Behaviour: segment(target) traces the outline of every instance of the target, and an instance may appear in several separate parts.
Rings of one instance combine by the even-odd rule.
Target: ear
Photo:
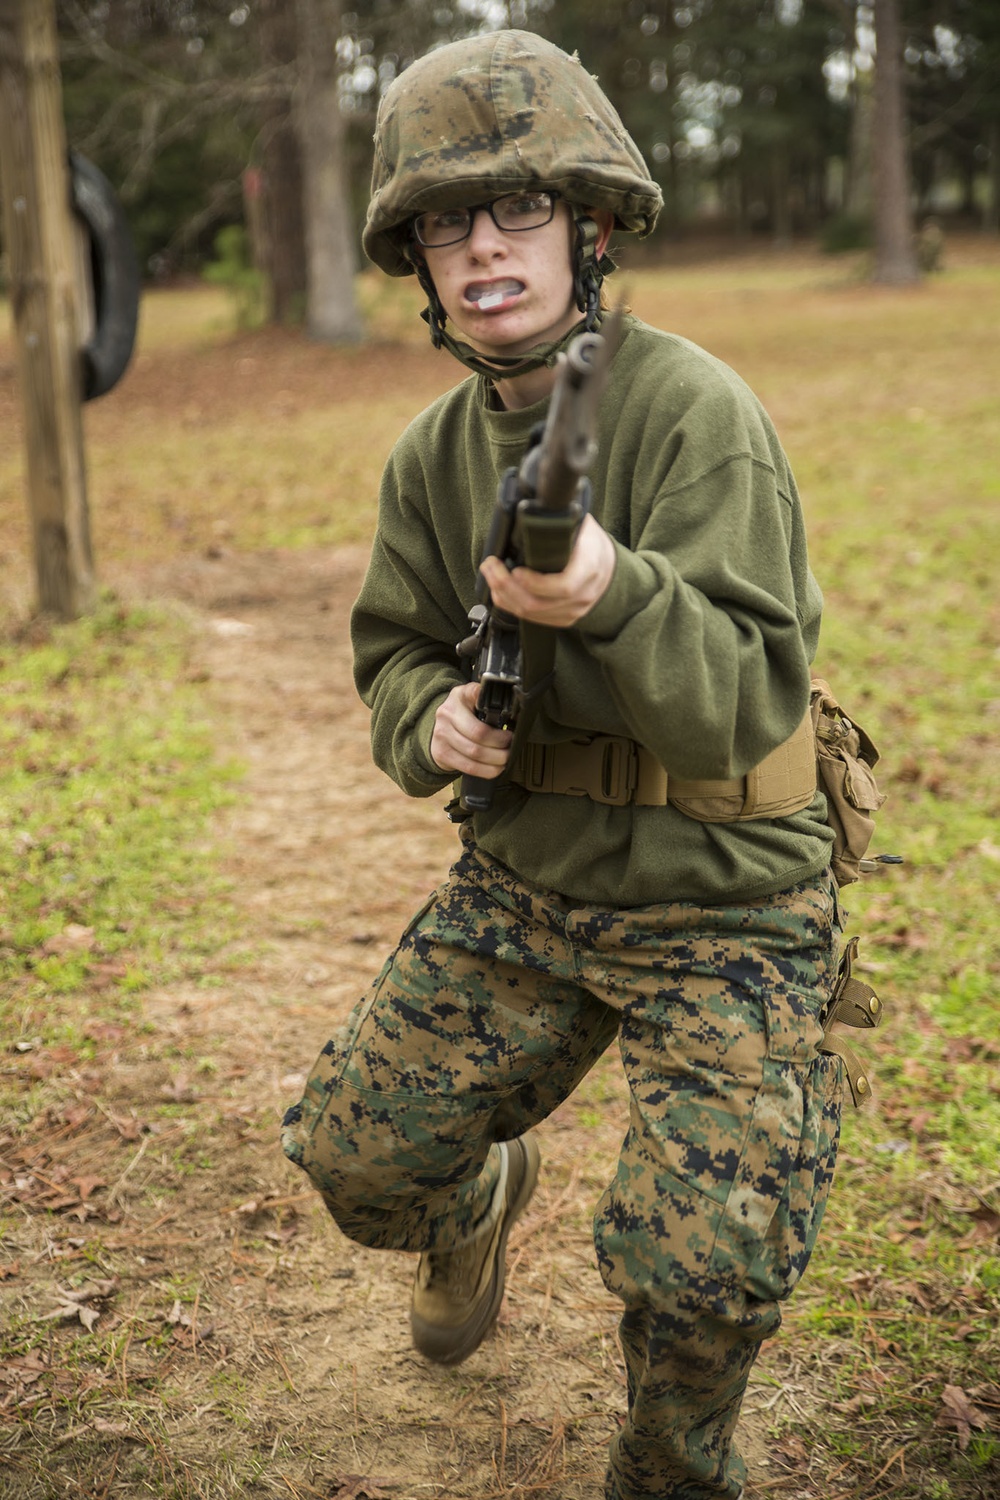
[[[606,250],[614,228],[614,216],[610,211],[602,210],[588,209],[587,212],[599,226],[599,235],[595,250],[598,261]]]

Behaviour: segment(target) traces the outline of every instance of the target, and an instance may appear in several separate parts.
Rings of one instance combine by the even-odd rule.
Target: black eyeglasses
[[[506,233],[522,232],[543,227],[553,220],[558,194],[553,192],[521,192],[508,194],[475,206],[425,212],[416,216],[413,222],[414,235],[419,244],[426,248],[440,248],[461,242],[471,235],[476,213],[485,210],[497,228]]]

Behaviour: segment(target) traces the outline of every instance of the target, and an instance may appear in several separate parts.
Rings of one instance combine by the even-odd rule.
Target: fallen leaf
[[[111,1296],[118,1289],[119,1283],[117,1278],[109,1278],[85,1283],[82,1287],[61,1293],[69,1300],[76,1301],[104,1300]]]
[[[135,1116],[124,1117],[108,1113],[107,1117],[123,1140],[132,1141],[137,1140],[142,1132],[148,1129],[148,1125],[141,1121]]]
[[[57,1116],[57,1121],[73,1131],[77,1130],[93,1116],[93,1109],[90,1105],[78,1104],[63,1109]]]
[[[987,1419],[982,1411],[974,1405],[967,1394],[961,1387],[946,1385],[942,1392],[942,1409],[937,1418],[935,1425],[944,1428],[950,1428],[957,1431],[960,1450],[964,1452],[970,1443],[972,1428],[983,1430],[987,1427]]]
[[[61,1305],[54,1310],[41,1316],[44,1322],[59,1319],[65,1321],[78,1319],[88,1331],[92,1331],[104,1308],[89,1305],[94,1302],[105,1303],[120,1286],[116,1278],[88,1282],[78,1288],[58,1288],[58,1294],[62,1299]]]
[[[207,1322],[195,1324],[192,1315],[184,1311],[179,1300],[175,1300],[170,1312],[163,1320],[172,1328],[172,1337],[185,1348],[191,1349],[213,1337],[215,1331],[213,1323]]]
[[[71,1182],[78,1187],[80,1200],[85,1202],[96,1189],[107,1185],[105,1180],[95,1176],[71,1178]]]
[[[1000,1241],[1000,1214],[984,1204],[966,1212],[966,1216],[974,1221],[970,1234],[960,1244],[966,1248],[977,1243],[989,1242],[995,1239]]]
[[[787,1468],[798,1469],[805,1466],[809,1459],[809,1452],[803,1440],[793,1434],[788,1434],[775,1442],[774,1449],[775,1455],[780,1463]]]
[[[100,1311],[81,1303],[67,1302],[58,1308],[42,1316],[42,1321],[52,1321],[58,1319],[64,1321],[78,1320],[87,1328],[88,1332],[92,1331],[100,1316]]]
[[[249,623],[234,619],[226,618],[218,618],[209,622],[210,629],[223,638],[231,638],[252,635],[255,627]]]
[[[263,1238],[277,1244],[286,1244],[296,1237],[300,1230],[301,1226],[296,1216],[292,1215],[288,1221],[282,1225],[278,1231],[265,1231]]]
[[[846,1413],[855,1414],[864,1409],[878,1404],[878,1397],[872,1393],[865,1392],[857,1394],[846,1402],[833,1403],[833,1408]]]
[[[243,1202],[230,1211],[232,1212],[246,1216],[253,1216],[259,1213],[263,1205],[264,1200],[253,1199]]]
[[[23,1357],[6,1361],[0,1368],[0,1380],[7,1384],[27,1385],[32,1383],[51,1367],[40,1358],[37,1352],[34,1351]]]
[[[173,1327],[171,1337],[183,1347],[190,1350],[212,1338],[214,1334],[214,1325],[210,1323],[195,1328],[188,1319],[184,1325],[178,1324]]]

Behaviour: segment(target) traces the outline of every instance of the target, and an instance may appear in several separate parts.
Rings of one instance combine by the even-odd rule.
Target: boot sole
[[[504,1295],[506,1250],[509,1233],[534,1193],[540,1166],[540,1151],[533,1137],[529,1135],[508,1143],[509,1149],[520,1148],[524,1158],[523,1176],[516,1197],[507,1207],[495,1253],[493,1275],[489,1290],[471,1318],[464,1324],[446,1328],[430,1323],[411,1309],[411,1329],[414,1346],[428,1359],[441,1365],[456,1365],[468,1358],[480,1345],[494,1324]]]

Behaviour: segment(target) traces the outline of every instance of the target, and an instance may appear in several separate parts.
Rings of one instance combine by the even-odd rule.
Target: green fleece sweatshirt
[[[791,734],[805,712],[823,597],[809,569],[801,508],[792,476],[772,425],[753,394],[733,371],[691,343],[628,318],[601,407],[591,509],[616,544],[616,569],[606,594],[575,627],[559,632],[554,680],[530,729],[530,739],[551,742],[588,732],[624,735],[642,743],[678,778],[741,777]],[[352,617],[356,683],[371,712],[375,762],[413,796],[433,795],[455,778],[434,765],[429,750],[436,708],[467,671],[454,652],[466,624],[500,475],[519,460],[546,403],[517,411],[494,410],[492,383],[474,376],[432,404],[401,436],[386,467],[371,563]],[[821,871],[832,844],[822,794],[802,813],[776,820],[704,825],[672,807],[607,806],[583,797],[537,793],[503,782],[490,809],[473,820],[475,842],[528,883],[583,903],[619,908],[676,900],[739,904],[778,892]]]

